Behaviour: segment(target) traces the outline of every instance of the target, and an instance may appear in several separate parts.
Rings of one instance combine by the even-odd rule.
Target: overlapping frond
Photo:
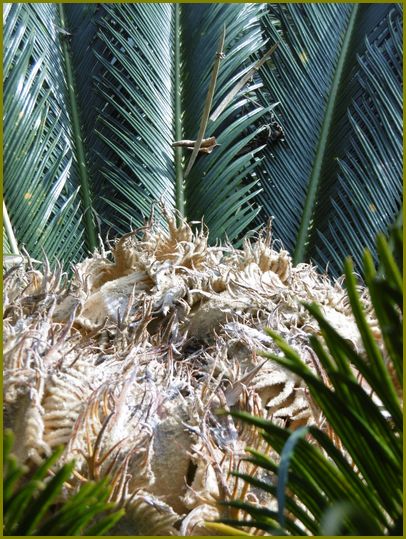
[[[385,231],[390,223],[394,222],[401,209],[402,197],[402,154],[403,150],[402,133],[403,128],[402,115],[402,15],[399,8],[394,7],[383,21],[374,28],[374,32],[365,38],[365,52],[357,58],[358,64],[352,87],[358,91],[354,93],[350,106],[337,131],[337,139],[347,141],[345,153],[339,153],[336,191],[330,203],[320,196],[319,203],[323,212],[316,224],[318,231],[310,253],[324,265],[331,261],[335,267],[340,266],[340,253],[351,253],[358,267],[361,267],[362,245],[374,251],[374,238],[378,232]]]
[[[297,238],[304,210],[309,181],[312,172],[324,118],[326,105],[339,54],[341,36],[347,25],[350,13],[349,6],[345,4],[313,5],[304,6],[289,4],[277,6],[263,19],[264,31],[272,40],[279,40],[279,45],[274,55],[274,61],[263,68],[260,74],[264,84],[262,100],[266,102],[279,101],[276,113],[285,133],[285,142],[280,142],[266,149],[262,167],[259,172],[263,189],[260,200],[265,212],[260,216],[264,219],[269,215],[275,216],[273,230],[276,237],[280,238],[287,249],[293,253],[296,246]],[[333,27],[341,29],[333,32]]]
[[[261,73],[264,84],[263,102],[281,101],[276,113],[285,131],[285,141],[267,149],[259,173],[263,191],[258,197],[264,209],[261,219],[274,214],[274,233],[295,256],[296,262],[311,258],[324,267],[330,262],[332,272],[340,271],[340,259],[350,253],[359,265],[363,247],[373,248],[373,239],[379,230],[385,230],[400,210],[402,181],[400,152],[402,147],[401,130],[402,115],[401,42],[401,8],[392,5],[368,6],[341,4],[315,5],[288,4],[273,7],[263,20],[266,35],[281,40],[272,64],[264,67]]]
[[[71,128],[63,94],[64,77],[59,55],[56,50],[59,37],[52,5],[25,8],[20,4],[14,4],[5,12],[4,31],[5,50],[3,67],[4,79],[4,122],[3,126],[4,144],[4,199],[19,245],[26,247],[31,256],[38,258],[45,252],[50,259],[57,255],[59,259],[70,262],[84,255],[80,205],[77,186],[77,171],[72,159],[72,145]],[[50,23],[45,26],[46,17]]]
[[[246,97],[237,100],[224,110],[217,120],[208,122],[207,136],[215,136],[219,146],[208,156],[202,156],[194,166],[186,184],[186,204],[188,216],[193,219],[205,219],[212,239],[228,237],[234,242],[244,230],[248,229],[260,208],[253,200],[260,190],[256,185],[258,181],[247,176],[258,164],[255,156],[260,148],[249,152],[247,146],[261,128],[253,129],[254,123],[265,123],[272,106],[253,106]],[[185,136],[195,138],[198,130],[204,98],[217,45],[215,37],[221,33],[222,26],[226,25],[225,57],[220,66],[213,110],[248,69],[252,66],[254,57],[264,43],[259,21],[264,7],[256,4],[232,5],[212,4],[209,6],[201,6],[198,12],[194,9],[185,10],[184,29],[184,79]],[[204,37],[199,42],[194,38],[198,28]]]
[[[267,111],[259,106],[255,113],[242,119],[243,100],[214,124],[208,126],[207,136],[217,135],[220,146],[209,156],[201,157],[185,182],[179,182],[176,171],[176,158],[171,145],[179,132],[189,139],[196,138],[220,34],[226,25],[226,57],[222,64],[216,88],[216,102],[234,82],[244,64],[249,65],[251,55],[259,50],[263,42],[259,20],[263,7],[255,5],[233,6],[212,4],[208,6],[140,5],[99,6],[99,12],[89,9],[85,24],[77,6],[66,10],[74,35],[81,32],[88,36],[71,47],[78,64],[78,93],[88,99],[96,95],[100,113],[83,116],[86,135],[90,139],[96,135],[99,146],[94,173],[99,179],[94,191],[99,199],[96,205],[100,219],[122,233],[131,225],[140,225],[155,201],[162,199],[168,209],[178,208],[179,189],[184,190],[185,212],[190,219],[205,219],[211,229],[213,238],[228,236],[234,239],[253,219],[257,211],[249,202],[254,195],[253,189],[255,181],[243,186],[243,180],[252,168],[252,154],[241,157],[235,167],[227,167],[246,142],[244,130]],[[83,76],[82,65],[90,65],[87,57],[95,51],[93,90],[89,90],[89,79]],[[178,94],[182,97],[180,110],[175,106]],[[100,151],[106,151],[104,163],[100,163]],[[89,158],[90,166],[95,158],[92,147]],[[180,47],[180,59],[173,54],[176,48]],[[183,154],[182,167],[190,156]]]
[[[93,81],[102,106],[98,112],[99,120],[96,126],[96,134],[107,149],[108,153],[101,170],[101,185],[95,186],[96,193],[101,197],[97,206],[101,220],[106,213],[111,223],[114,215],[117,220],[116,229],[128,230],[131,223],[136,226],[141,225],[144,217],[149,215],[152,204],[161,198],[168,208],[175,208],[173,152],[172,147],[174,118],[173,97],[174,89],[172,84],[173,72],[172,58],[173,26],[173,5],[154,5],[133,4],[111,5],[106,4],[99,8],[104,11],[98,20],[98,30],[95,39],[98,44],[95,53],[97,68],[97,78]]]
[[[66,261],[77,259],[96,246],[97,236],[116,235],[142,225],[156,202],[163,201],[169,210],[178,210],[190,220],[204,219],[209,228],[211,241],[226,237],[237,243],[248,230],[274,216],[273,234],[295,255],[295,261],[312,259],[324,267],[329,262],[334,274],[343,255],[351,253],[358,262],[362,246],[370,245],[377,230],[384,230],[399,212],[401,196],[401,11],[395,6],[268,4],[44,4],[12,5],[4,10],[4,111],[5,202],[20,246],[25,245],[33,257],[57,255]],[[220,64],[212,111],[273,43],[278,42],[278,49],[215,121],[208,122],[205,137],[216,136],[217,145],[209,155],[199,155],[187,178],[182,177],[190,151],[172,148],[173,140],[197,138],[219,37],[226,26],[225,57]],[[265,137],[266,129],[276,118],[285,131],[285,141]]]

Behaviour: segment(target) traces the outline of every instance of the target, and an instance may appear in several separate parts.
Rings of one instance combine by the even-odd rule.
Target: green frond
[[[162,200],[168,209],[178,209],[191,220],[204,219],[210,228],[212,241],[219,237],[237,238],[247,228],[258,212],[258,206],[252,201],[258,192],[254,181],[245,181],[247,175],[255,168],[252,153],[242,157],[231,167],[227,168],[253,133],[247,129],[266,112],[266,107],[258,107],[256,113],[243,118],[245,101],[227,111],[216,123],[209,123],[205,137],[216,135],[219,146],[209,155],[199,157],[187,179],[183,180],[182,170],[190,156],[170,146],[180,137],[196,140],[219,37],[225,24],[226,30],[226,59],[221,62],[215,97],[216,104],[240,74],[242,66],[250,64],[252,55],[264,44],[258,18],[264,7],[255,5],[234,6],[213,4],[205,6],[143,5],[132,5],[66,6],[65,10],[72,35],[71,48],[75,66],[78,95],[81,102],[84,136],[88,143],[88,162],[94,178],[95,208],[104,231],[108,225],[117,233],[123,233],[130,226],[141,226],[156,201]],[[93,99],[97,106],[97,112],[91,110]],[[90,69],[93,77],[86,76]]]
[[[4,81],[4,123],[3,127],[4,145],[4,200],[20,248],[24,246],[33,258],[42,258],[44,251],[51,260],[57,255],[59,259],[68,262],[80,259],[84,253],[84,233],[80,223],[82,218],[81,203],[77,188],[77,175],[72,155],[71,128],[63,96],[64,75],[58,52],[58,38],[55,20],[55,11],[52,5],[26,8],[20,4],[13,4],[6,14],[4,30],[5,50],[3,67]],[[44,27],[45,14],[50,24]]]
[[[189,218],[194,220],[203,218],[210,232],[211,241],[227,237],[232,241],[237,240],[242,233],[247,231],[260,209],[254,200],[259,191],[257,180],[248,178],[257,165],[256,152],[245,149],[256,134],[253,125],[269,113],[271,107],[247,107],[248,100],[244,98],[230,104],[215,122],[209,120],[206,137],[215,136],[219,145],[210,155],[200,157],[187,178],[186,189],[186,212]],[[224,24],[226,28],[225,56],[220,65],[213,110],[247,69],[254,63],[254,57],[264,43],[259,20],[264,6],[254,4],[234,5],[211,4],[206,6],[190,6],[184,10],[184,27],[183,42],[184,52],[183,103],[185,112],[184,131],[185,138],[196,139],[205,96],[208,88],[211,67],[216,51],[217,41]],[[197,31],[202,36],[200,40],[195,40]]]
[[[117,510],[115,504],[107,502],[110,493],[110,489],[106,481],[94,482],[87,482],[74,494],[65,499],[61,498],[64,483],[72,479],[72,475],[74,463],[65,464],[55,471],[55,467],[64,449],[59,448],[39,466],[32,471],[18,463],[12,452],[13,440],[13,433],[8,429],[4,435],[3,463],[4,467],[3,486],[4,500],[3,523],[3,531],[6,536],[20,536],[35,535],[44,536],[101,535],[110,529],[124,514],[123,509]],[[52,477],[48,474],[53,469]]]
[[[263,221],[270,215],[276,216],[273,224],[274,234],[294,256],[296,262],[312,259],[324,268],[328,263],[331,273],[338,274],[341,270],[341,261],[345,255],[352,255],[359,269],[362,263],[362,250],[367,247],[374,252],[374,239],[378,231],[385,231],[396,218],[400,210],[402,183],[402,134],[401,10],[393,4],[377,5],[343,4],[313,5],[287,4],[272,6],[263,21],[265,34],[274,40],[280,38],[280,44],[271,62],[259,72],[263,82],[262,102],[268,103],[278,101],[282,104],[274,111],[285,132],[285,142],[278,142],[263,152],[265,156],[258,173],[263,190],[258,199],[264,208],[259,217]]]
[[[311,259],[337,273],[342,256],[352,254],[358,269],[365,245],[372,250],[376,231],[385,230],[399,213],[401,197],[401,11],[397,5],[313,4],[106,4],[12,4],[4,10],[4,197],[19,247],[26,247],[31,256],[40,259],[44,251],[50,260],[57,254],[67,264],[82,258],[97,246],[97,237],[116,236],[142,225],[158,201],[192,221],[204,219],[209,228],[211,242],[227,237],[237,245],[246,233],[274,216],[273,233],[298,260]],[[196,140],[220,36],[225,26],[226,38],[212,106],[212,111],[276,42],[276,50],[215,121],[208,121],[205,137],[215,136],[219,145],[208,155],[199,155],[188,176],[183,177],[189,150],[171,147],[178,139]],[[285,141],[264,138],[265,129],[276,120],[284,127]]]
[[[144,217],[148,216],[152,204],[161,199],[169,209],[175,208],[175,192],[172,142],[174,138],[174,116],[172,80],[173,76],[172,58],[174,9],[172,5],[154,5],[124,4],[122,5],[104,5],[97,38],[103,47],[102,53],[96,52],[96,57],[101,67],[97,80],[97,91],[103,100],[103,107],[96,132],[107,148],[110,156],[102,170],[102,184],[109,194],[104,200],[107,205],[111,199],[115,204],[115,210],[120,212],[121,200],[132,209],[132,215],[123,215],[130,218],[135,226],[142,226]],[[108,207],[99,209],[99,214],[110,213]]]

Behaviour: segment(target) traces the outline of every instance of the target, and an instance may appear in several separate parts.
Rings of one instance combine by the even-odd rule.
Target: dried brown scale
[[[263,330],[267,326],[278,331],[317,373],[317,366],[308,345],[308,334],[319,334],[318,325],[300,303],[316,301],[338,331],[362,351],[362,343],[340,282],[332,283],[307,263],[293,267],[287,251],[273,249],[269,226],[251,244],[247,240],[240,251],[229,246],[210,247],[203,225],[196,234],[184,220],[178,226],[174,218],[166,213],[168,233],[152,223],[119,239],[108,253],[97,254],[75,266],[69,288],[59,267],[53,274],[45,263],[44,273],[29,268],[10,271],[4,279],[4,398],[6,423],[15,429],[20,460],[39,462],[59,443],[65,444],[64,460],[76,459],[76,474],[70,488],[75,490],[82,481],[110,474],[113,478],[113,498],[127,505],[128,513],[116,534],[206,534],[203,520],[219,517],[218,499],[244,494],[257,503],[270,502],[229,474],[231,470],[252,471],[252,465],[241,460],[247,445],[265,449],[264,443],[252,428],[237,423],[229,416],[217,416],[218,409],[241,409],[292,427],[308,423],[325,424],[301,383],[288,371],[256,355],[257,349],[279,351]],[[378,341],[381,337],[365,291],[362,296]]]

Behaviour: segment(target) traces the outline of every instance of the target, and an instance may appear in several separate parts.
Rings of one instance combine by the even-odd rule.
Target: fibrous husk
[[[257,349],[279,352],[264,330],[266,326],[278,331],[312,368],[316,368],[307,342],[310,334],[319,334],[318,326],[301,303],[316,301],[334,327],[360,351],[363,345],[340,281],[333,283],[307,263],[293,267],[288,252],[273,249],[268,228],[239,250],[226,246],[210,247],[204,228],[195,233],[189,224],[167,215],[168,233],[153,223],[118,240],[110,253],[97,253],[75,267],[69,285],[59,268],[52,273],[46,263],[44,272],[22,267],[9,271],[4,280],[4,387],[5,421],[16,431],[18,454],[21,461],[38,463],[59,444],[65,445],[64,460],[76,459],[74,489],[85,480],[111,476],[112,498],[128,506],[126,521],[116,530],[130,534],[185,535],[205,534],[204,521],[221,515],[217,501],[239,496],[247,486],[229,474],[234,469],[250,472],[249,464],[241,460],[247,445],[266,450],[253,429],[236,423],[229,415],[218,415],[218,410],[242,409],[291,427],[320,421],[320,417],[305,388],[296,377],[279,366],[256,356]],[[269,503],[252,491],[244,494],[261,503]],[[369,315],[377,338],[381,337],[375,320]],[[368,299],[364,293],[364,305],[369,309]]]

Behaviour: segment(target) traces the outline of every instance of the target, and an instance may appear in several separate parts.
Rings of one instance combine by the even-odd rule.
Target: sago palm
[[[401,58],[402,14],[399,5],[332,4],[328,5],[264,4],[153,4],[83,4],[9,4],[4,6],[4,240],[6,253],[17,253],[24,246],[33,258],[57,257],[68,265],[99,245],[98,235],[113,237],[143,224],[155,202],[162,200],[170,211],[176,209],[191,221],[204,217],[212,242],[227,237],[235,243],[247,232],[274,216],[273,233],[293,255],[295,262],[312,259],[324,267],[328,261],[333,272],[340,271],[341,256],[351,253],[358,264],[362,246],[372,247],[374,235],[395,220],[401,205]],[[200,156],[186,179],[183,174],[190,152],[172,148],[173,141],[197,137],[219,39],[224,26],[227,34],[211,112],[264,52],[277,42],[277,49],[216,120],[209,120],[205,136],[216,136],[218,146],[208,155]],[[276,125],[284,131],[276,137],[271,128]]]
[[[4,7],[4,240],[9,257],[3,283],[3,323],[5,423],[16,433],[16,458],[38,468],[59,444],[64,446],[62,461],[75,461],[75,475],[69,486],[77,493],[82,485],[109,478],[111,500],[125,506],[126,514],[112,531],[121,535],[190,535],[208,532],[205,522],[227,516],[218,502],[245,496],[266,505],[271,500],[230,475],[233,468],[249,475],[253,465],[242,460],[247,444],[263,452],[264,440],[254,431],[217,412],[221,409],[245,411],[295,428],[321,419],[304,385],[284,368],[258,358],[257,349],[277,352],[277,347],[263,329],[268,326],[281,334],[312,364],[308,337],[322,332],[302,303],[316,301],[336,330],[361,351],[364,346],[340,282],[333,283],[307,261],[311,259],[337,272],[336,260],[349,251],[355,257],[374,234],[396,218],[401,204],[400,150],[401,146],[401,9],[394,5],[136,4],[9,4]],[[371,301],[365,292],[361,300],[370,313]],[[189,160],[198,149],[200,153],[190,169]],[[369,322],[380,335],[375,316]]]

